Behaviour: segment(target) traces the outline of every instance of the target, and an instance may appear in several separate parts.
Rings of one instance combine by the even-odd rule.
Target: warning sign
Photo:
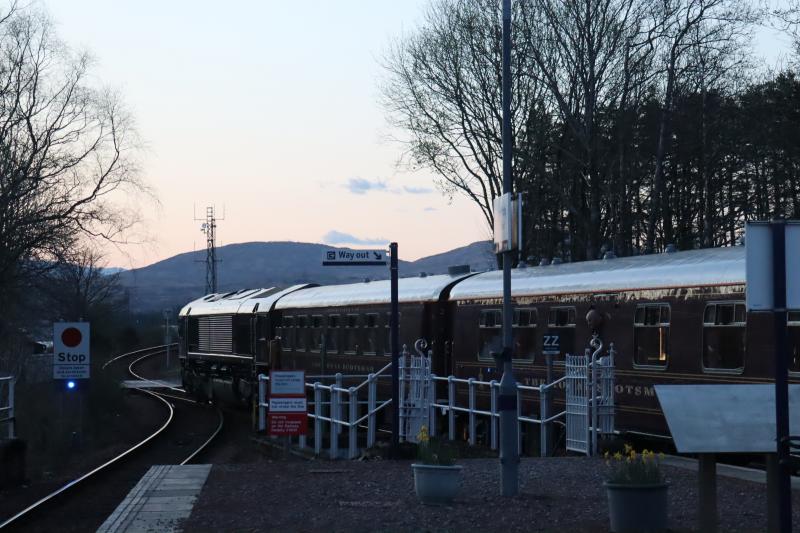
[[[305,435],[307,428],[307,400],[305,394],[305,371],[270,371],[270,391],[268,421],[268,430],[270,435],[276,436],[280,435],[284,436]]]
[[[90,323],[63,323],[54,323],[53,348],[53,375],[54,379],[88,379],[90,375]]]

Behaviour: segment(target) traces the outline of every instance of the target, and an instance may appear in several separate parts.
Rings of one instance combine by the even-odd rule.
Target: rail
[[[16,379],[12,376],[0,377],[0,425],[4,424],[8,424],[7,434],[7,438],[11,439],[15,438],[15,387]]]
[[[437,409],[448,416],[448,440],[455,440],[455,415],[460,412],[468,414],[468,440],[471,446],[477,443],[476,429],[478,416],[485,416],[490,418],[490,448],[495,451],[498,447],[498,423],[500,414],[497,407],[500,384],[497,380],[485,381],[469,378],[457,378],[453,376],[444,377],[432,375],[430,384],[431,390],[430,397],[435,399],[430,403],[429,425],[430,434],[436,434]],[[523,423],[540,425],[540,452],[542,456],[549,455],[549,445],[553,422],[566,416],[566,410],[551,415],[551,389],[564,381],[567,377],[562,377],[552,382],[538,386],[517,385],[518,449],[521,449],[521,427]],[[522,415],[522,402],[524,392],[539,394],[539,418]],[[477,389],[489,387],[490,407],[489,411],[476,408]],[[456,405],[458,384],[468,386],[468,407]],[[447,383],[446,403],[442,403],[445,398],[435,400],[436,382]]]
[[[377,414],[391,403],[391,398],[380,402],[377,397],[377,384],[379,379],[387,378],[392,364],[388,364],[378,371],[364,376],[335,374],[332,378],[335,382],[327,386],[319,381],[305,382],[305,387],[313,392],[313,401],[308,404],[313,407],[313,412],[308,413],[308,417],[314,420],[314,454],[321,455],[323,450],[324,430],[323,423],[328,423],[329,443],[329,457],[336,460],[339,456],[339,447],[338,436],[346,426],[348,433],[348,443],[347,458],[352,459],[358,457],[358,430],[366,421],[366,444],[368,448],[375,445],[377,426]],[[265,431],[267,424],[267,411],[269,407],[267,396],[269,376],[260,373],[258,377],[259,385],[258,408],[258,426],[260,431]],[[365,377],[365,380],[356,386],[344,387],[342,382],[347,377],[354,378]],[[298,443],[301,449],[307,447],[306,435],[301,435]],[[367,400],[359,400],[359,392],[367,388]],[[366,406],[365,413],[359,417],[360,406]],[[316,379],[329,377],[327,376],[312,376]]]
[[[172,422],[175,416],[175,410],[166,398],[172,398],[189,402],[196,403],[191,399],[176,397],[154,392],[144,389],[136,389],[140,392],[156,399],[164,405],[168,413],[166,419],[162,425],[151,434],[136,444],[85,474],[71,481],[0,523],[0,529],[7,527],[36,511],[41,509],[48,503],[79,484],[84,485],[86,481],[100,472],[108,470],[112,465],[116,464],[137,450],[143,447],[164,432]],[[180,464],[187,464],[203,451],[222,430],[224,422],[223,412],[218,409],[219,422],[217,427],[211,436],[183,460]],[[164,351],[166,345],[147,348],[123,354],[111,360],[107,364],[124,357],[146,354],[145,357],[156,355]],[[127,369],[135,375],[132,368],[142,357],[132,362]],[[11,378],[0,378],[0,384],[4,381]]]

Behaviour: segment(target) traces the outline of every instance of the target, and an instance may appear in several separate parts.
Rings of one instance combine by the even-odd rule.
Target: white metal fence
[[[612,343],[607,356],[600,356],[601,343],[592,355],[566,356],[565,375],[549,383],[536,386],[517,385],[518,449],[522,449],[523,424],[540,427],[540,455],[549,456],[554,424],[561,419],[566,427],[566,449],[589,455],[596,453],[598,435],[612,434],[614,430],[614,348]],[[498,447],[500,413],[498,409],[499,381],[437,376],[431,372],[431,357],[423,353],[425,346],[419,342],[415,345],[418,355],[411,355],[405,348],[400,359],[400,439],[414,442],[422,424],[428,425],[430,435],[436,435],[439,416],[447,416],[448,440],[456,440],[456,415],[466,415],[467,439],[472,446],[478,444],[478,420],[486,420],[489,446],[495,451]],[[377,372],[366,375],[307,376],[306,388],[314,397],[309,403],[308,417],[313,420],[313,438],[314,454],[321,455],[327,439],[329,458],[339,458],[339,436],[346,427],[348,439],[346,458],[356,458],[360,455],[359,442],[365,443],[367,448],[375,446],[378,413],[392,403],[391,399],[378,399],[378,380],[390,378],[391,363]],[[266,431],[267,423],[269,377],[261,374],[259,378],[259,431]],[[553,390],[563,383],[566,389],[564,410],[553,413]],[[488,409],[478,409],[478,395],[489,396]],[[301,436],[297,442],[302,449],[307,447],[306,436]],[[467,405],[459,404],[459,397],[464,397],[465,386]],[[366,438],[359,439],[359,429],[366,431]],[[531,403],[538,403],[538,414],[535,406],[525,407]],[[345,379],[354,386],[344,386]]]
[[[431,375],[431,397],[435,398],[435,382],[446,383],[446,396],[431,403],[430,434],[436,434],[436,408],[448,416],[448,440],[456,440],[456,413],[463,413],[467,415],[468,442],[472,445],[477,444],[477,429],[478,417],[488,417],[489,433],[489,446],[495,451],[498,447],[498,428],[500,412],[497,407],[500,384],[497,380],[483,381],[472,378],[463,379],[452,376],[442,377]],[[565,416],[565,410],[551,415],[552,405],[552,389],[566,379],[563,377],[550,383],[537,386],[517,385],[518,438],[518,450],[521,449],[522,429],[523,424],[540,425],[540,453],[544,456],[549,454],[548,444],[552,433],[552,426],[555,421]],[[539,409],[538,418],[532,411],[526,415],[523,406],[526,393],[534,398],[538,399]],[[489,410],[477,409],[477,395],[479,391],[490,396]],[[457,405],[458,387],[467,386],[467,406]]]
[[[7,424],[6,436],[10,439],[15,438],[15,409],[14,405],[15,385],[15,378],[11,376],[0,377],[0,428],[3,424]]]
[[[587,349],[585,355],[567,355],[565,363],[566,395],[566,450],[596,456],[598,448],[598,436],[614,434],[614,362],[615,348],[611,342],[607,356],[601,356],[603,346],[599,338],[594,337],[591,344],[595,349],[594,353]]]
[[[377,384],[379,379],[390,378],[390,363],[377,372],[366,375],[307,376],[307,379],[334,380],[332,384],[325,384],[321,381],[306,382],[305,386],[313,395],[313,400],[308,403],[309,409],[313,409],[308,415],[314,422],[313,426],[314,454],[322,455],[324,436],[328,434],[328,454],[331,459],[339,459],[339,436],[345,427],[348,432],[348,445],[346,457],[352,459],[359,457],[358,436],[359,427],[366,430],[366,448],[374,446],[376,438],[377,424],[377,413],[384,409],[391,403],[391,399],[380,401],[377,394]],[[268,394],[269,376],[260,373],[258,404],[259,411],[258,426],[260,431],[265,431],[267,426]],[[307,440],[305,436],[300,436],[297,442],[300,448],[307,448]],[[343,386],[344,380],[355,381],[365,379],[356,385],[347,387]],[[361,399],[364,395],[366,391],[366,400]]]
[[[406,346],[403,347],[403,352],[399,359],[399,379],[400,433],[399,437],[401,441],[417,442],[417,436],[422,426],[429,426],[430,404],[433,397],[430,385],[431,377],[431,353],[425,354],[427,343],[421,338],[415,344],[417,355],[409,353]]]

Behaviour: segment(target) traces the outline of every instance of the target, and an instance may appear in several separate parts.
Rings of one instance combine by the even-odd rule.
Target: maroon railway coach
[[[599,334],[607,349],[612,341],[616,347],[615,376],[616,428],[623,433],[637,433],[665,437],[669,435],[654,389],[653,384],[744,383],[768,382],[773,375],[772,324],[770,315],[745,312],[745,250],[742,246],[679,252],[515,269],[512,274],[514,353],[514,372],[520,384],[537,385],[544,382],[546,368],[542,350],[542,335],[559,334],[562,354],[554,358],[555,376],[563,375],[564,353],[583,353],[594,332]],[[501,348],[502,272],[494,271],[476,275],[458,284],[451,293],[453,330],[459,333],[453,344],[453,373],[458,376],[500,380],[489,353]],[[795,383],[800,377],[800,316],[789,315],[790,357],[790,377]],[[593,332],[585,317],[593,309],[598,312],[602,324]],[[563,392],[555,398],[556,407],[564,408]]]
[[[770,381],[773,371],[771,315],[745,312],[745,248],[730,247],[513,269],[512,274],[514,368],[518,381],[525,386],[544,383],[546,367],[541,348],[543,335],[560,335],[562,355],[554,358],[555,377],[563,375],[564,353],[583,353],[593,333],[598,333],[607,348],[612,341],[616,348],[616,428],[621,432],[667,437],[668,433],[653,387],[657,383],[758,383]],[[232,395],[238,402],[252,402],[257,374],[272,364],[287,369],[305,369],[308,374],[365,374],[379,370],[389,362],[389,282],[385,280],[332,286],[298,285],[282,291],[273,288],[209,295],[188,304],[180,312],[181,357],[185,387],[201,395],[223,398]],[[493,272],[400,278],[400,344],[412,348],[416,339],[425,338],[433,355],[432,368],[437,375],[488,380],[501,378],[490,353],[501,351],[502,272]],[[800,313],[789,313],[790,381],[800,383]],[[478,408],[488,408],[488,392],[479,390]],[[591,310],[602,319],[591,328],[585,319]],[[564,404],[562,392],[555,397],[556,409]],[[529,400],[524,409],[536,409]]]

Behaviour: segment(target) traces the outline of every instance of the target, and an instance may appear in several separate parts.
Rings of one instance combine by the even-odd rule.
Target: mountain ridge
[[[300,283],[337,284],[359,282],[365,279],[388,279],[388,267],[321,266],[322,250],[346,248],[321,244],[292,241],[252,241],[225,245],[217,248],[218,268],[218,290],[222,291],[275,286],[287,286]],[[151,312],[166,308],[176,308],[205,294],[205,249],[181,253],[140,268],[122,271],[119,275],[120,282],[127,295],[130,309],[136,312]],[[422,274],[446,274],[448,266],[467,265],[474,271],[496,268],[491,241],[477,241],[470,244],[412,261],[404,261],[400,250],[399,270],[401,278]]]

